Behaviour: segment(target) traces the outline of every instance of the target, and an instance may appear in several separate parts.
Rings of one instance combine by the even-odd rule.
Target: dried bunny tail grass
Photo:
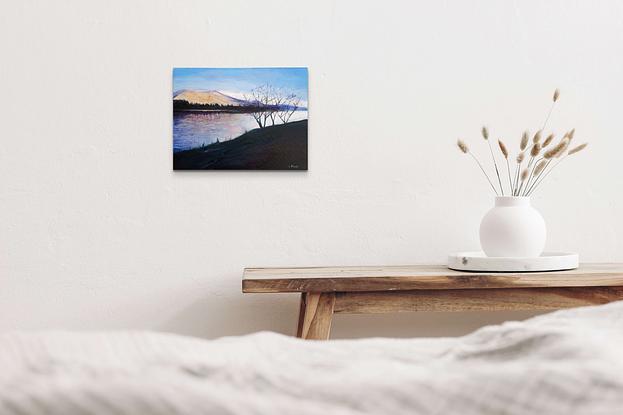
[[[546,127],[551,115],[555,105],[560,95],[560,91],[557,89],[555,89],[552,99],[552,103],[549,110],[546,118],[541,129],[544,130]]]
[[[507,160],[509,155],[507,148],[504,143],[500,140],[498,140],[498,144],[503,155]]]
[[[536,142],[532,147],[530,154],[531,154],[531,157],[537,157],[541,150],[541,146],[539,142]]]
[[[520,169],[521,165],[524,160],[525,156],[525,152],[521,151],[517,156],[516,159],[516,163],[515,172],[513,176],[514,177],[514,181],[512,186],[512,194],[513,196],[517,195],[518,190],[519,186],[519,181]]]
[[[556,158],[560,158],[565,152],[568,148],[570,144],[570,139],[568,138],[565,140],[563,140],[563,144],[555,156]]]
[[[538,131],[537,131],[533,138],[533,143],[535,144],[540,142],[541,138],[542,131],[540,130]]]
[[[517,183],[514,195],[519,196],[521,195],[523,189],[525,184],[527,184],[526,181],[529,176],[530,168],[529,164],[527,167],[523,169],[520,173],[518,171],[517,178]]]
[[[460,150],[464,153],[468,153],[469,151],[469,149],[465,142],[460,139],[457,140],[457,145]]]
[[[533,175],[535,176],[539,176],[546,166],[548,162],[549,161],[545,159],[541,159],[537,164],[534,170]]]
[[[520,150],[523,151],[527,148],[528,143],[529,139],[529,132],[527,131],[523,133],[520,145]]]
[[[587,147],[588,143],[584,143],[584,144],[579,145],[570,150],[569,149],[568,155],[571,155],[577,153],[581,151]]]
[[[568,140],[572,140],[574,138],[575,132],[575,128],[574,128],[570,131],[569,132],[567,136],[570,139]]]
[[[489,183],[495,194],[498,195],[498,193],[491,180],[480,162],[476,157],[475,155],[470,152],[468,147],[464,141],[460,139],[457,140],[457,145],[461,152],[467,154],[468,154],[472,157],[479,167]]]
[[[513,191],[513,181],[511,177],[511,171],[509,160],[509,154],[508,150],[506,146],[501,140],[502,139],[498,139],[498,143],[500,150],[504,157],[506,161],[509,186],[509,190],[512,195]]]
[[[549,135],[548,135],[544,142],[543,141],[542,147],[546,147],[552,142],[554,138],[554,134],[552,133]]]
[[[501,195],[504,196],[504,191],[501,180],[499,170],[497,164],[496,159],[493,152],[491,142],[492,141],[488,140],[489,137],[489,133],[486,127],[484,125],[482,128],[482,135],[488,145],[494,166],[496,174]]]
[[[565,150],[568,145],[569,140],[567,139],[563,139],[560,143],[543,154],[545,159],[550,159],[556,157],[562,152]]]
[[[523,161],[525,157],[525,153],[524,152],[520,152],[517,156],[516,161],[518,164],[521,164]]]
[[[585,143],[577,146],[572,149],[563,157],[561,157],[569,145],[570,141],[568,138],[564,141],[566,142],[561,152],[555,157],[560,157],[553,167],[543,172],[543,173],[539,179],[529,190],[528,194],[532,194],[541,184],[548,176],[568,155],[572,155],[582,150],[587,147],[588,143]]]
[[[556,150],[558,146],[558,144],[556,147],[551,149],[544,153],[543,157],[545,158],[543,159],[551,159],[555,157],[557,151]]]
[[[551,160],[543,158],[537,163],[527,184],[524,192],[524,196],[529,196],[534,189],[535,189],[539,182],[541,176],[550,164]]]

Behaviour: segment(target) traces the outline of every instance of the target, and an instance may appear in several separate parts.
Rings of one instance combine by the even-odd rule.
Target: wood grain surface
[[[391,266],[284,268],[248,268],[244,270],[242,285],[243,292],[252,293],[305,292],[356,292],[379,291],[414,290],[493,289],[498,288],[536,288],[559,287],[602,287],[623,286],[623,264],[603,263],[601,264],[583,264],[577,269],[565,271],[525,273],[490,273],[457,271],[451,270],[442,265]]]
[[[568,287],[563,288],[476,289],[446,290],[420,290],[389,292],[385,291],[375,292],[344,292],[336,293],[334,312],[355,314],[423,311],[470,311],[483,310],[487,311],[506,310],[542,310],[557,309],[602,304],[623,299],[623,287]]]
[[[299,324],[297,332],[297,337],[313,340],[325,340],[329,338],[333,312],[334,312],[335,297],[335,293],[307,293],[301,298],[302,304],[300,309]]]

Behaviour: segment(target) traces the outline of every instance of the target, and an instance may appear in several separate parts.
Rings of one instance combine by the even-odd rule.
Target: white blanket
[[[487,327],[461,338],[399,340],[395,339],[375,339],[319,342],[299,340],[271,332],[208,341],[172,335],[143,332],[83,333],[56,332],[0,335],[0,414],[322,414],[623,414],[623,301],[603,306],[561,311],[528,320]]]

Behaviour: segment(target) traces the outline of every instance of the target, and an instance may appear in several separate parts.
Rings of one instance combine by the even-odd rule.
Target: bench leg
[[[311,293],[302,293],[301,300],[297,333],[297,337],[305,339],[326,340],[329,338],[335,300],[335,293],[321,293],[313,292]]]

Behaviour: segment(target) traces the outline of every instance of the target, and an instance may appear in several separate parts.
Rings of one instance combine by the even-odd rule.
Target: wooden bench
[[[565,271],[524,273],[491,273],[454,271],[440,265],[287,268],[245,268],[241,287],[244,293],[301,293],[297,337],[308,339],[328,339],[333,313],[379,313],[413,311],[526,310],[546,310],[600,304],[623,299],[623,264],[582,264],[578,269]]]

